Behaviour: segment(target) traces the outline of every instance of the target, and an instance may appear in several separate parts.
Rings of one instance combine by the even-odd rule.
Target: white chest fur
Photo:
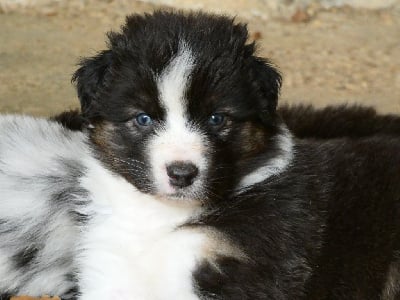
[[[82,300],[117,299],[141,299],[145,300],[170,299],[198,299],[194,292],[191,274],[199,261],[206,258],[209,241],[207,233],[188,229],[182,229],[176,228],[197,214],[198,208],[192,206],[180,207],[174,206],[156,199],[152,196],[140,192],[122,178],[114,176],[99,166],[93,163],[87,176],[83,178],[82,185],[90,191],[93,202],[91,209],[95,215],[82,239],[80,261],[82,272],[80,276],[80,286],[82,294]]]

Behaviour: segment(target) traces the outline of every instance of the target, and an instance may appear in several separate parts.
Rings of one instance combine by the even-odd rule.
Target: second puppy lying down
[[[55,122],[19,117],[1,117],[0,125],[0,294],[56,294],[65,299],[317,299],[394,299],[399,296],[400,160],[400,138],[379,136],[356,140],[342,139],[323,141],[298,140],[293,136],[275,112],[281,79],[278,73],[267,61],[256,56],[253,44],[247,44],[247,27],[220,16],[158,12],[151,15],[129,17],[121,32],[109,34],[109,48],[96,56],[85,60],[75,75],[83,116],[89,122],[85,132],[70,131]]]

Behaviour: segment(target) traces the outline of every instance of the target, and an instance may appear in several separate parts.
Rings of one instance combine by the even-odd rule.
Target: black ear
[[[260,118],[264,123],[269,123],[275,114],[281,87],[282,82],[282,78],[279,72],[268,60],[258,57],[253,57],[251,68],[253,88],[257,92],[258,104],[257,108],[259,112]]]
[[[112,60],[112,54],[111,50],[105,50],[93,57],[83,59],[79,64],[80,68],[75,72],[72,78],[72,82],[76,83],[77,91],[81,105],[81,109],[83,116],[90,119],[98,116],[98,97],[102,90],[104,90],[106,83],[106,75],[108,74]]]

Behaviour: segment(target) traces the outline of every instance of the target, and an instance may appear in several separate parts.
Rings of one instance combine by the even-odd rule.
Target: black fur
[[[75,131],[81,131],[88,125],[87,122],[78,109],[74,109],[76,110],[71,110],[63,112],[52,117],[50,118],[53,120],[58,122],[66,128]]]
[[[24,268],[28,266],[33,262],[39,251],[39,249],[34,245],[29,245],[28,247],[16,254],[13,258],[17,268]]]
[[[399,139],[376,137],[358,141],[341,140],[321,142],[301,142],[296,148],[297,154],[292,166],[285,172],[260,184],[232,199],[217,211],[213,211],[201,222],[210,226],[214,226],[240,244],[250,258],[250,263],[246,264],[227,258],[221,258],[220,273],[211,266],[204,263],[195,275],[199,283],[200,293],[211,294],[216,299],[380,299],[386,283],[389,267],[395,260],[395,255],[400,248],[400,183],[400,144]]]
[[[15,293],[10,294],[8,293],[6,294],[0,294],[0,300],[10,300]]]
[[[66,275],[66,280],[75,284],[75,286],[65,293],[61,298],[61,300],[78,300],[81,295],[79,288],[79,281],[77,277],[76,273],[71,273]]]
[[[355,105],[344,105],[330,106],[320,109],[315,108],[310,105],[296,105],[292,106],[284,105],[279,108],[279,113],[289,128],[296,137],[301,138],[309,138],[328,139],[344,137],[357,138],[365,137],[379,134],[400,136],[400,116],[392,114],[386,115],[378,114],[374,108]]]

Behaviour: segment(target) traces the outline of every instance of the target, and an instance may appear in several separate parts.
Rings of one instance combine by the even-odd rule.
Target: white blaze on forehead
[[[194,57],[191,50],[185,43],[181,42],[179,48],[178,52],[157,79],[157,84],[161,102],[167,112],[167,117],[171,115],[178,116],[184,118],[185,112],[186,111],[185,106],[186,99],[185,98],[185,94],[190,78],[192,70],[194,66]]]
[[[195,64],[195,58],[189,47],[183,42],[181,42],[177,53],[156,80],[161,104],[166,111],[165,124],[162,128],[157,130],[157,135],[150,141],[149,148],[150,159],[153,171],[153,175],[156,186],[161,193],[174,193],[173,189],[169,184],[169,178],[166,172],[166,166],[174,161],[184,161],[193,163],[199,169],[200,173],[199,179],[201,179],[207,165],[205,154],[206,146],[206,142],[203,134],[194,127],[190,121],[187,106],[186,92],[190,82],[191,74]],[[201,180],[197,180],[190,188],[194,192],[198,192],[201,188]]]

